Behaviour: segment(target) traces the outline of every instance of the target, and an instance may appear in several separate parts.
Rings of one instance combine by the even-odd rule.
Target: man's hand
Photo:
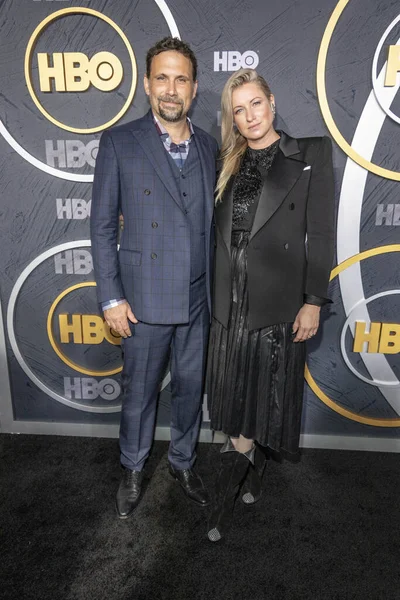
[[[115,331],[124,338],[132,336],[131,331],[129,325],[128,320],[135,324],[139,322],[138,321],[132,311],[130,306],[127,301],[112,308],[108,309],[104,311],[104,317],[109,327]]]
[[[296,335],[293,341],[296,342],[300,342],[305,341],[315,335],[318,329],[320,316],[320,308],[321,307],[309,304],[304,304],[297,315],[293,325],[293,331]]]

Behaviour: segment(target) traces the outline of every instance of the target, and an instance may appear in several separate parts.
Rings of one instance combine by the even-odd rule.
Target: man
[[[192,124],[187,115],[197,90],[197,61],[191,49],[178,39],[169,37],[160,41],[147,52],[144,87],[152,108],[144,117],[103,133],[97,157],[92,199],[91,222],[92,249],[99,301],[108,325],[122,336],[124,359],[122,378],[123,395],[120,434],[121,465],[125,468],[115,502],[119,518],[128,518],[140,500],[143,468],[152,444],[159,387],[169,355],[171,359],[171,441],[168,455],[170,473],[180,484],[189,499],[201,506],[209,505],[209,497],[198,474],[194,471],[195,449],[200,427],[204,364],[210,317],[210,288],[213,240],[212,221],[216,166],[217,144],[214,138]],[[118,253],[117,248],[118,219],[121,212],[125,221]]]

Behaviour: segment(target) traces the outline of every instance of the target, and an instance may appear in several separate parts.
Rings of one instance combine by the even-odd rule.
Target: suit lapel
[[[269,171],[264,173],[264,181],[250,236],[251,240],[277,210],[294,185],[301,175],[306,164],[303,160],[296,140],[288,136],[282,132],[278,151],[274,161]]]
[[[211,221],[214,205],[214,191],[213,186],[215,179],[215,161],[211,151],[206,151],[209,149],[205,146],[202,135],[196,132],[196,127],[194,138],[199,156],[202,171],[205,197],[205,206],[206,222]]]
[[[229,254],[231,251],[231,235],[232,223],[233,201],[233,190],[235,177],[231,177],[226,187],[221,201],[217,204],[215,213],[216,217],[216,223],[221,233]]]
[[[151,117],[146,121],[146,127],[139,129],[132,130],[133,135],[142,148],[148,159],[153,166],[155,171],[171,195],[173,199],[183,211],[184,210],[179,191],[167,153],[164,147]]]

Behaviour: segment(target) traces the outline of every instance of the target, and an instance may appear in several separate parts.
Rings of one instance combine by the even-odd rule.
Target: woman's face
[[[239,131],[248,141],[249,147],[257,149],[266,147],[278,139],[278,135],[273,127],[273,121],[274,117],[271,105],[274,101],[272,94],[269,100],[259,85],[255,83],[246,83],[234,90],[232,94],[232,99],[233,119]]]

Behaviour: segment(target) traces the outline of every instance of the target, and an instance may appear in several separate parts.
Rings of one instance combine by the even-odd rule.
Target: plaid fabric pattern
[[[198,184],[192,185],[195,179],[188,169],[194,147],[198,152],[201,169],[196,169],[196,179],[201,178],[204,196],[204,229],[207,276],[206,280],[208,305],[211,305],[210,280],[214,245],[212,228],[213,190],[215,185],[217,144],[214,138],[193,124],[195,135],[181,174],[165,150],[154,122],[153,114],[150,110],[144,117],[104,132],[101,136],[94,177],[90,223],[92,244],[93,265],[97,286],[96,291],[100,306],[113,299],[126,298],[139,321],[154,324],[175,324],[188,322],[190,308],[188,286],[190,282],[193,250],[191,246],[191,224],[186,209],[190,207],[192,192],[198,193]],[[124,216],[124,229],[120,239],[120,248],[117,252],[118,218],[120,211]],[[182,180],[178,186],[177,179]]]
[[[182,169],[189,152],[189,145],[194,134],[193,126],[190,119],[187,116],[187,121],[190,132],[190,136],[187,140],[183,141],[179,144],[175,144],[171,139],[168,132],[153,114],[154,123],[162,141],[165,149],[171,156],[180,170]],[[113,299],[101,304],[101,308],[103,312],[127,301],[123,298]]]
[[[183,141],[179,144],[175,144],[170,138],[169,134],[163,126],[158,120],[154,114],[153,115],[154,123],[163,143],[165,149],[171,156],[180,170],[182,169],[189,152],[189,145],[191,141],[194,134],[193,126],[190,119],[187,116],[187,121],[190,132],[190,136],[187,140]]]
[[[124,368],[120,379],[125,388],[122,403],[120,438],[121,464],[129,469],[142,470],[152,443],[159,388],[168,355],[172,345],[171,362],[171,375],[175,378],[174,393],[171,399],[171,441],[168,454],[169,461],[177,469],[190,469],[196,457],[195,449],[200,418],[204,367],[209,325],[209,314],[207,303],[205,277],[190,285],[188,292],[190,308],[188,322],[176,325],[160,325],[141,322],[133,326],[135,332],[133,336],[123,340],[124,360]]]

